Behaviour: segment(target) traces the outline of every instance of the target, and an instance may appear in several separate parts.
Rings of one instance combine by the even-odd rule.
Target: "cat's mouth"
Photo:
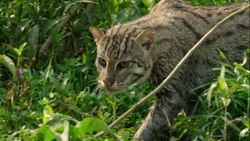
[[[125,89],[124,85],[121,84],[117,85],[116,83],[111,86],[105,86],[103,82],[104,81],[97,81],[99,82],[99,86],[100,88],[105,90],[108,94],[115,94],[119,93],[123,91],[125,91]]]

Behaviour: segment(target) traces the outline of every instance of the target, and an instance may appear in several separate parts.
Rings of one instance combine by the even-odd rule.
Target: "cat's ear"
[[[147,29],[143,31],[139,34],[137,36],[135,39],[135,41],[140,43],[141,45],[146,47],[146,48],[148,51],[150,47],[154,40],[154,30],[152,28],[148,28],[150,29]]]
[[[91,27],[89,28],[92,34],[95,39],[96,42],[100,41],[101,39],[105,37],[105,33],[101,30],[95,27]]]

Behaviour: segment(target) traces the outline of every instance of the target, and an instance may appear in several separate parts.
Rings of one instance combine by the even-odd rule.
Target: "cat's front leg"
[[[165,97],[162,97],[158,98],[155,104],[140,128],[139,129],[134,136],[136,138],[142,138],[143,140],[144,141],[152,141],[161,131],[163,129],[167,126],[171,124],[174,118],[180,111],[182,107],[178,106],[181,104],[179,102],[177,105],[177,103]]]

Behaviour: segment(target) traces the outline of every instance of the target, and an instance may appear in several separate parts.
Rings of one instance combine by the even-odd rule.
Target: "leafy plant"
[[[117,139],[130,140],[148,113],[151,102],[157,98],[155,96],[133,113],[119,125],[111,130],[107,126],[134,104],[156,87],[149,81],[139,86],[135,85],[130,86],[126,92],[116,95],[108,95],[96,88],[97,82],[97,75],[95,68],[96,46],[89,32],[89,27],[94,26],[107,29],[119,23],[129,22],[145,15],[160,0],[109,0],[105,1],[101,0],[94,1],[88,0],[64,0],[56,1],[42,0],[0,1],[0,36],[0,140],[105,140],[113,140]],[[206,101],[200,96],[199,103],[202,107],[203,112],[199,115],[188,117],[181,115],[177,117],[169,135],[169,131],[158,139],[166,139],[166,134],[173,139],[178,139],[184,136],[186,132],[191,133],[194,140],[209,139],[215,139],[222,140],[223,138],[239,140],[250,139],[246,136],[249,132],[249,94],[245,92],[249,91],[249,71],[241,64],[236,64],[232,66],[222,63],[221,75],[204,94]],[[191,0],[190,3],[194,5],[215,5],[227,3],[230,1],[197,1]],[[93,137],[98,131],[104,131],[108,134],[98,138]],[[218,139],[215,135],[219,135]]]

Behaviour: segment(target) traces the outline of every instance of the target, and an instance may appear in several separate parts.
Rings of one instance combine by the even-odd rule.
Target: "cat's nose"
[[[103,81],[104,85],[107,87],[111,87],[113,85],[114,81],[114,79],[112,78],[105,78]]]

